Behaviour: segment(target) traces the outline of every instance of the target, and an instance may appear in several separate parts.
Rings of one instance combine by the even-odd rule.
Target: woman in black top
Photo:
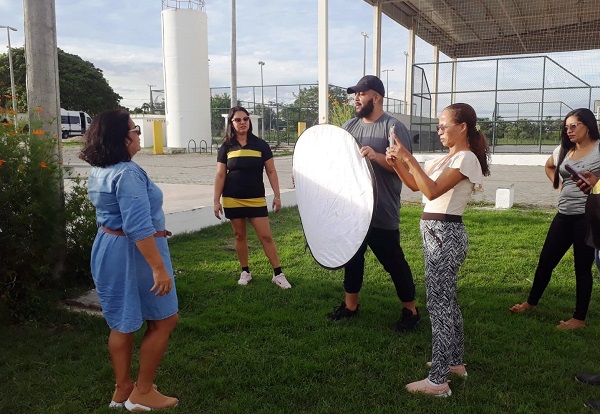
[[[271,234],[263,180],[263,169],[265,170],[274,193],[272,208],[277,213],[281,208],[280,192],[278,178],[271,149],[267,143],[252,133],[252,125],[248,111],[244,107],[237,106],[229,110],[226,133],[223,145],[219,149],[217,160],[217,170],[214,189],[214,215],[220,219],[222,214],[231,221],[235,236],[235,248],[242,270],[238,284],[247,285],[252,279],[248,261],[248,252],[246,220],[254,227],[264,251],[274,270],[272,282],[283,289],[289,289],[291,286],[281,269],[276,247]]]

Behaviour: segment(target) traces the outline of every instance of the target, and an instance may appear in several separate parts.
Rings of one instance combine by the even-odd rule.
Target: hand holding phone
[[[581,180],[588,185],[590,185],[590,183],[588,179],[582,174],[581,173],[576,171],[571,165],[565,163],[564,167],[566,171],[570,173],[572,179],[575,181]]]
[[[395,133],[395,125],[392,125],[390,129],[389,136],[389,145],[390,147],[394,145],[395,143],[394,136],[393,136]]]

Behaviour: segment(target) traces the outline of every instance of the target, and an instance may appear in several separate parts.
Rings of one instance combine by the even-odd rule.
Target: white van
[[[80,111],[72,111],[61,108],[61,120],[62,138],[66,139],[73,136],[78,136],[83,135],[91,123],[92,119],[86,112]]]

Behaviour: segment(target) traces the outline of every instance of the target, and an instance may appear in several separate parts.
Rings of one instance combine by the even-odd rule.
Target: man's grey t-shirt
[[[377,188],[376,208],[372,223],[372,227],[388,230],[395,230],[399,228],[400,193],[402,188],[402,182],[394,171],[390,172],[375,162],[372,162]],[[355,137],[361,146],[369,146],[379,153],[384,154],[389,144],[388,140],[390,128],[394,125],[396,134],[404,146],[412,152],[412,146],[408,130],[400,121],[385,113],[372,123],[367,123],[359,118],[350,119],[342,127]]]

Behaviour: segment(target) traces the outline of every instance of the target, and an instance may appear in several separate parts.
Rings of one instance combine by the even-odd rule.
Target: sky
[[[56,0],[57,46],[66,52],[80,56],[102,70],[111,87],[123,97],[121,104],[131,109],[149,101],[150,89],[162,89],[164,84],[162,62],[161,20],[162,0]],[[264,85],[317,84],[318,0],[236,0],[237,32],[237,86],[260,86],[260,60],[265,62],[263,69]],[[368,33],[366,60],[367,73],[372,73],[373,8],[363,0],[329,0],[329,83],[344,87],[355,85],[362,75],[364,54],[362,32]],[[228,87],[230,83],[231,0],[205,0],[205,10],[208,17],[209,78],[211,87]],[[387,96],[404,100],[405,58],[408,42],[408,31],[384,15],[382,23],[382,71],[382,79],[387,86]],[[22,47],[24,43],[23,5],[21,0],[0,0],[0,24],[17,28],[17,32],[10,31],[11,47]],[[589,59],[599,62],[597,50],[593,56],[554,54],[555,59],[569,69],[599,73],[597,65],[590,68],[580,63]],[[431,62],[433,58],[433,47],[417,38],[415,62]],[[8,44],[3,28],[0,32],[0,51]]]

